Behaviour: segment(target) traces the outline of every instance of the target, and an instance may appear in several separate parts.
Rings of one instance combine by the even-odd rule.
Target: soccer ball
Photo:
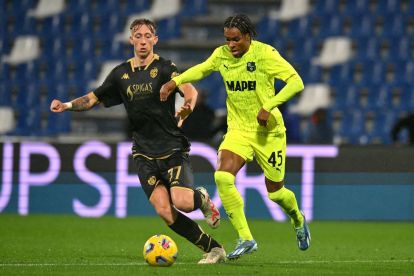
[[[143,255],[145,260],[149,265],[154,266],[171,266],[175,262],[177,258],[178,250],[176,243],[167,235],[154,235],[147,240],[144,246],[143,251]]]

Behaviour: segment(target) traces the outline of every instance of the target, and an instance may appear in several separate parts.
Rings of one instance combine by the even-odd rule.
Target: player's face
[[[251,42],[251,38],[249,34],[242,34],[238,28],[233,27],[231,28],[224,28],[224,36],[226,40],[226,43],[230,49],[231,52],[234,57],[238,58],[248,51]]]
[[[140,58],[144,59],[150,55],[153,51],[153,46],[157,43],[158,39],[158,38],[151,30],[147,25],[141,25],[136,27],[132,30],[130,38],[130,42],[134,47],[135,54]]]

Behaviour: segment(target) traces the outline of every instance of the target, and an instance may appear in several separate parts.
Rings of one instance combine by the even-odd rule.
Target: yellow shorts
[[[286,137],[284,132],[279,134],[267,134],[252,132],[245,132],[234,130],[230,130],[224,137],[224,139],[219,148],[219,150],[228,150],[242,157],[247,162],[251,162],[254,156],[262,169],[266,178],[275,182],[283,181],[285,173],[286,147]]]

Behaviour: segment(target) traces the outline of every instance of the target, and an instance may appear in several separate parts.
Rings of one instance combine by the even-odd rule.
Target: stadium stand
[[[130,45],[123,43],[128,37],[128,22],[137,15],[152,17],[159,25],[161,39],[156,48],[159,54],[174,60],[181,71],[199,62],[208,56],[215,47],[223,43],[221,27],[225,17],[237,12],[247,13],[257,26],[259,39],[275,46],[297,69],[308,87],[317,84],[328,88],[330,97],[329,106],[336,143],[365,144],[391,144],[389,130],[394,120],[414,110],[414,1],[404,0],[363,0],[355,1],[333,0],[193,0],[168,1],[158,0],[68,0],[64,1],[32,0],[2,0],[0,12],[0,48],[2,59],[0,65],[0,106],[12,107],[15,118],[15,128],[6,133],[10,135],[45,136],[58,137],[72,135],[85,137],[85,131],[93,128],[81,126],[88,121],[71,114],[60,116],[50,114],[47,107],[53,97],[67,99],[83,95],[91,86],[98,86],[105,74],[106,64],[114,60],[125,60],[131,57]],[[222,110],[225,105],[225,93],[221,78],[213,73],[210,77],[196,84],[209,91],[208,104],[216,110]],[[293,107],[300,101],[299,97],[286,104]],[[306,132],[306,120],[301,121],[301,131]],[[108,115],[121,120],[123,116],[113,115],[108,111]],[[314,101],[322,101],[314,93]]]

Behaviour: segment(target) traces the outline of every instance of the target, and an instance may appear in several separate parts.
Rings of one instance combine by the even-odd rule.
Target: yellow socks
[[[244,211],[244,203],[242,198],[235,186],[235,176],[230,173],[222,171],[216,171],[214,175],[219,194],[224,208],[233,226],[237,231],[241,239],[246,240],[253,240],[253,237],[248,226]]]
[[[303,227],[304,219],[301,213],[300,213],[294,193],[290,190],[284,187],[275,192],[269,193],[268,192],[268,197],[273,201],[277,203],[283,210],[291,219],[293,223],[295,228],[298,228]]]

